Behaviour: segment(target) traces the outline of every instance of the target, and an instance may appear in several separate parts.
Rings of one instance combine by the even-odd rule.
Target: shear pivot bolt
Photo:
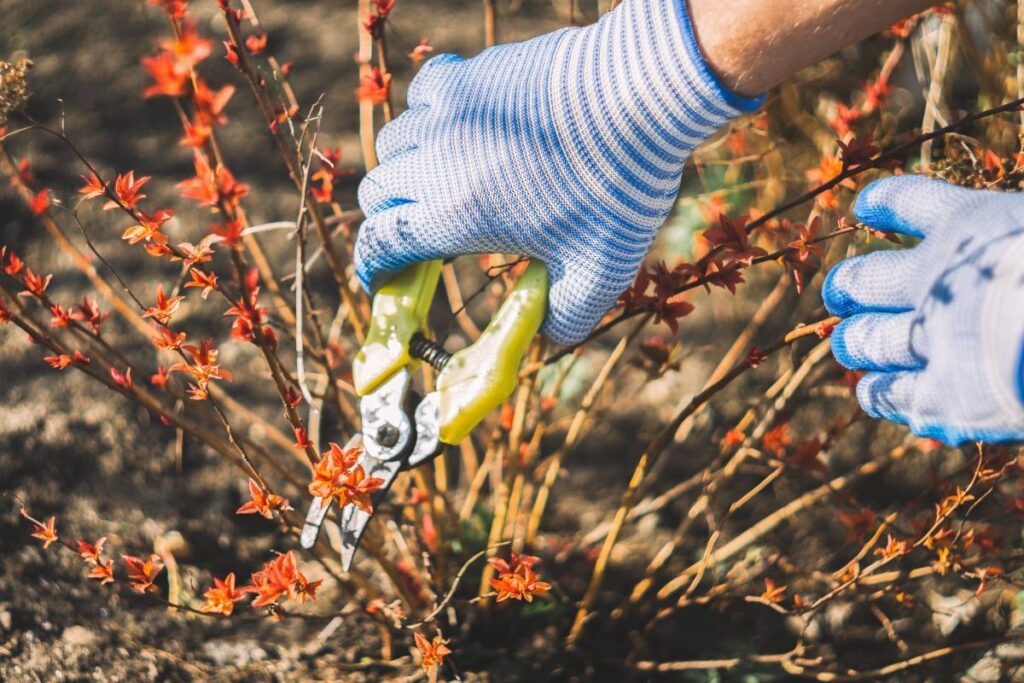
[[[391,448],[398,442],[400,435],[398,428],[390,424],[383,424],[378,427],[376,438],[377,442],[382,446],[386,448]]]

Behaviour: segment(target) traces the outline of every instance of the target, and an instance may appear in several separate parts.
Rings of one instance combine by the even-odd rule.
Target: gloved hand
[[[914,433],[954,445],[973,440],[994,442],[1024,440],[1024,194],[970,190],[922,176],[901,176],[874,182],[861,193],[854,208],[857,219],[875,228],[924,238],[918,246],[908,250],[884,251],[851,258],[834,267],[826,279],[823,293],[826,307],[832,314],[847,317],[832,333],[832,349],[837,361],[849,369],[873,371],[861,378],[856,391],[861,405],[868,414],[909,425]]]
[[[500,252],[524,254],[546,263],[551,283],[544,332],[555,342],[572,343],[584,338],[630,285],[655,234],[668,215],[677,194],[683,165],[691,151],[733,117],[757,108],[763,100],[738,97],[724,89],[702,59],[683,0],[626,0],[591,27],[560,30],[526,42],[495,47],[470,60],[444,54],[427,62],[412,83],[408,95],[409,110],[381,130],[376,143],[381,165],[366,176],[359,187],[359,202],[366,216],[356,243],[355,265],[363,287],[372,292],[394,274],[413,263],[471,253]]]

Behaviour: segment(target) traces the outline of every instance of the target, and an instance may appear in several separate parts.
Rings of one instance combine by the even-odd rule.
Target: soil
[[[392,662],[381,662],[382,641],[374,623],[355,605],[343,608],[341,619],[227,620],[180,614],[143,597],[86,581],[80,558],[56,547],[44,551],[16,510],[24,504],[40,519],[54,515],[65,538],[107,538],[114,552],[147,556],[158,544],[172,547],[188,594],[199,596],[214,576],[254,571],[276,551],[295,549],[268,521],[233,514],[247,496],[246,484],[223,458],[187,440],[179,447],[174,432],[70,370],[56,380],[20,332],[0,331],[0,571],[0,679],[7,681],[172,681],[425,680],[423,673],[406,653],[411,641],[395,641]],[[180,209],[174,228],[192,236],[210,217],[177,199],[173,183],[192,174],[191,156],[178,145],[177,119],[166,99],[141,99],[146,77],[138,62],[168,30],[161,14],[142,0],[81,1],[1,0],[0,58],[22,51],[33,59],[31,114],[50,125],[64,120],[68,133],[99,168],[135,171],[159,179],[146,188],[152,199]],[[593,558],[581,552],[556,551],[605,520],[627,481],[638,449],[663,425],[679,397],[695,390],[711,368],[701,345],[688,349],[687,374],[675,372],[643,386],[639,376],[631,401],[593,431],[572,457],[545,522],[546,564],[560,579],[556,611],[526,611],[513,622],[500,610],[464,623],[445,676],[473,681],[620,680],[630,677],[621,662],[633,644],[620,640],[627,629],[596,628],[582,644],[569,650],[562,639],[572,614],[572,596],[583,595]],[[355,171],[337,193],[343,205],[353,207],[360,165],[355,102],[356,3],[331,0],[258,0],[255,4],[277,58],[294,63],[293,83],[303,104],[324,96],[323,141],[343,149],[343,162]],[[781,615],[740,605],[726,614],[699,607],[685,610],[648,634],[647,655],[654,660],[718,657],[723,652],[785,652],[795,637]],[[253,186],[246,205],[252,224],[294,217],[296,196],[268,139],[252,135],[264,127],[239,77],[218,53],[203,68],[210,82],[238,86],[222,141],[225,155],[241,179]],[[477,53],[483,41],[479,1],[400,0],[390,35],[393,55],[404,55],[425,35],[439,52]],[[58,300],[77,300],[88,286],[11,191],[0,187],[0,240],[55,277],[52,291]],[[669,539],[681,512],[671,508],[634,529],[620,542],[606,586],[632,586],[642,575],[645,556]],[[18,143],[18,154],[28,154],[41,181],[72,202],[81,169],[58,143],[37,134]],[[162,276],[140,250],[124,250],[109,215],[91,211],[84,218],[99,247],[141,290],[150,291]],[[569,24],[565,4],[526,0],[500,22],[500,41],[521,39]],[[759,301],[755,295],[734,305],[702,307],[687,328],[693,340],[733,339]],[[272,421],[280,410],[237,345],[226,344],[224,362],[236,370],[231,392]],[[662,475],[667,487],[699,470],[712,454],[700,452],[675,457]],[[842,533],[835,524],[820,519],[801,529],[807,555],[825,551],[814,538]],[[222,30],[213,0],[195,0],[192,11],[206,35],[219,36]],[[864,665],[889,661],[889,653],[870,653],[878,645],[849,632],[849,648],[864,652]],[[402,102],[410,70],[408,59],[396,58],[396,101]],[[224,331],[217,312],[196,312],[185,323]],[[911,490],[917,471],[884,481],[887,493]],[[283,271],[290,250],[279,237],[264,241]],[[309,562],[310,579],[326,578],[322,604],[336,604],[337,588]],[[711,410],[698,423],[698,430],[725,422]],[[806,298],[797,304],[810,321],[819,303]],[[315,274],[313,286],[330,293],[329,277]],[[597,368],[607,343],[582,363]],[[617,591],[602,597],[602,608],[612,608]],[[129,336],[112,320],[111,337]],[[898,442],[903,432],[882,430],[887,439]],[[755,279],[755,291],[767,290],[771,282]],[[767,328],[766,340],[786,329]]]
[[[11,681],[346,680],[414,680],[423,675],[407,655],[395,665],[376,665],[381,644],[375,625],[356,608],[330,636],[317,640],[328,621],[289,619],[281,623],[213,619],[175,613],[129,591],[114,592],[85,579],[80,559],[53,546],[47,552],[28,537],[30,528],[16,513],[22,503],[38,516],[57,515],[59,531],[68,538],[107,538],[114,551],[146,556],[157,541],[173,543],[185,583],[198,595],[214,576],[255,570],[277,550],[288,550],[270,524],[232,514],[247,494],[237,472],[213,453],[187,441],[179,452],[172,432],[74,372],[57,380],[22,336],[5,330],[0,337],[0,474],[6,512],[0,518],[0,677]],[[179,126],[167,99],[142,99],[146,76],[139,63],[168,31],[161,13],[141,0],[101,0],[79,3],[4,0],[0,18],[0,57],[23,53],[33,59],[31,115],[52,125],[63,119],[69,136],[100,169],[134,170],[158,179],[146,189],[150,197],[178,207],[180,223],[206,225],[207,216],[178,202],[172,181],[191,175],[191,155],[176,144]],[[277,58],[294,63],[292,82],[302,103],[322,96],[325,113],[321,140],[344,150],[343,162],[355,171],[360,168],[355,97],[357,36],[354,3],[289,1],[254,3]],[[264,128],[243,84],[219,53],[203,66],[210,83],[238,86],[222,141],[227,159],[252,190],[246,206],[253,224],[294,215],[294,193],[268,140],[253,143],[248,132]],[[394,54],[405,55],[425,35],[438,51],[471,55],[481,49],[483,35],[479,2],[409,2],[395,16],[388,34]],[[87,282],[55,248],[12,191],[0,191],[0,240],[56,276],[53,294],[60,300],[78,298]],[[62,147],[43,136],[34,136],[17,149],[30,157],[38,179],[70,199],[82,172]],[[144,290],[156,284],[148,257],[122,248],[107,215],[90,215],[85,223],[117,268]],[[528,2],[502,24],[502,40],[523,39],[567,24],[549,4]],[[502,670],[539,678],[550,663],[540,658],[526,668],[516,654],[488,648],[486,665],[471,653],[459,653],[470,679]],[[224,32],[213,0],[193,2],[191,12],[206,34],[217,37]],[[253,405],[276,420],[274,402],[257,400],[261,387],[241,374],[232,391],[257,394]],[[411,68],[408,59],[394,59],[397,101],[402,101]],[[354,206],[357,173],[337,192],[343,205]],[[126,331],[111,321],[113,339]],[[540,646],[550,661],[554,648]],[[396,658],[409,645],[397,643]]]

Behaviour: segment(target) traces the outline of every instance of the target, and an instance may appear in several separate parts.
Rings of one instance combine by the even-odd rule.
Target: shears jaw
[[[400,458],[405,454],[415,435],[407,409],[407,400],[410,383],[410,374],[407,368],[402,368],[371,393],[363,397],[360,403],[364,452],[379,460],[392,460]]]
[[[409,455],[407,461],[407,468],[414,468],[437,456],[443,450],[443,444],[440,439],[439,428],[441,396],[437,391],[427,394],[415,409],[414,418],[416,429],[416,440],[412,451]]]
[[[370,512],[350,503],[341,512],[341,563],[346,572],[375,511],[402,470],[423,464],[440,453],[444,444],[458,444],[469,432],[514,391],[522,358],[546,315],[549,274],[540,261],[532,261],[480,337],[472,344],[451,356],[421,335],[440,274],[441,261],[414,265],[391,280],[375,295],[372,308],[373,316],[365,343],[353,363],[354,384],[361,399],[362,434],[354,437],[345,448],[362,446],[358,462],[366,476],[382,479],[380,487],[370,496]],[[418,359],[426,359],[439,370],[436,389],[414,405],[409,404],[411,372]],[[300,538],[302,547],[311,549],[332,503],[316,497],[308,513]]]
[[[408,370],[403,368],[362,400],[360,405],[364,431],[349,441],[345,448],[361,447],[362,451],[356,463],[363,471],[366,477],[381,479],[380,486],[370,497],[370,511],[363,510],[352,503],[341,510],[341,559],[343,570],[348,571],[360,542],[370,523],[374,512],[385,497],[402,470],[419,465],[439,454],[442,447],[437,434],[439,397],[436,392],[427,395],[415,408],[411,421],[408,402],[410,378]],[[313,500],[300,536],[300,545],[305,548],[312,548],[332,503],[318,497]]]
[[[331,503],[320,497],[315,497],[312,502],[306,516],[300,536],[300,546],[305,549],[309,549],[314,547],[324,520],[329,511]]]
[[[332,500],[316,496],[307,512],[300,535],[300,546],[305,549],[313,548],[317,540],[323,523],[332,505]],[[356,448],[360,450],[363,446],[363,439],[362,434],[356,434],[345,444],[345,450]]]
[[[371,496],[371,507],[369,512],[350,504],[341,511],[341,547],[340,554],[343,571],[349,571],[356,551],[377,507],[384,499],[403,467],[403,463],[398,460],[379,460],[365,450],[358,461],[368,476],[382,479],[381,487]]]

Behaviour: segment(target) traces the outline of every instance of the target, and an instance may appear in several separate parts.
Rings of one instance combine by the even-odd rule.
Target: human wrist
[[[722,102],[740,113],[750,113],[761,107],[765,101],[767,88],[748,91],[738,88],[739,82],[732,78],[723,78],[705,50],[698,34],[698,29],[688,0],[663,0],[674,5],[679,23],[687,61],[691,68],[699,75],[702,82],[709,86],[711,94],[704,102],[705,106],[718,106]]]
[[[766,0],[731,0],[725,12],[721,0],[687,0],[697,37],[710,65],[729,89],[742,94],[765,92],[792,76],[798,71],[903,19],[934,5],[934,0],[804,0],[798,3],[785,3],[785,12],[779,12],[779,3]]]

